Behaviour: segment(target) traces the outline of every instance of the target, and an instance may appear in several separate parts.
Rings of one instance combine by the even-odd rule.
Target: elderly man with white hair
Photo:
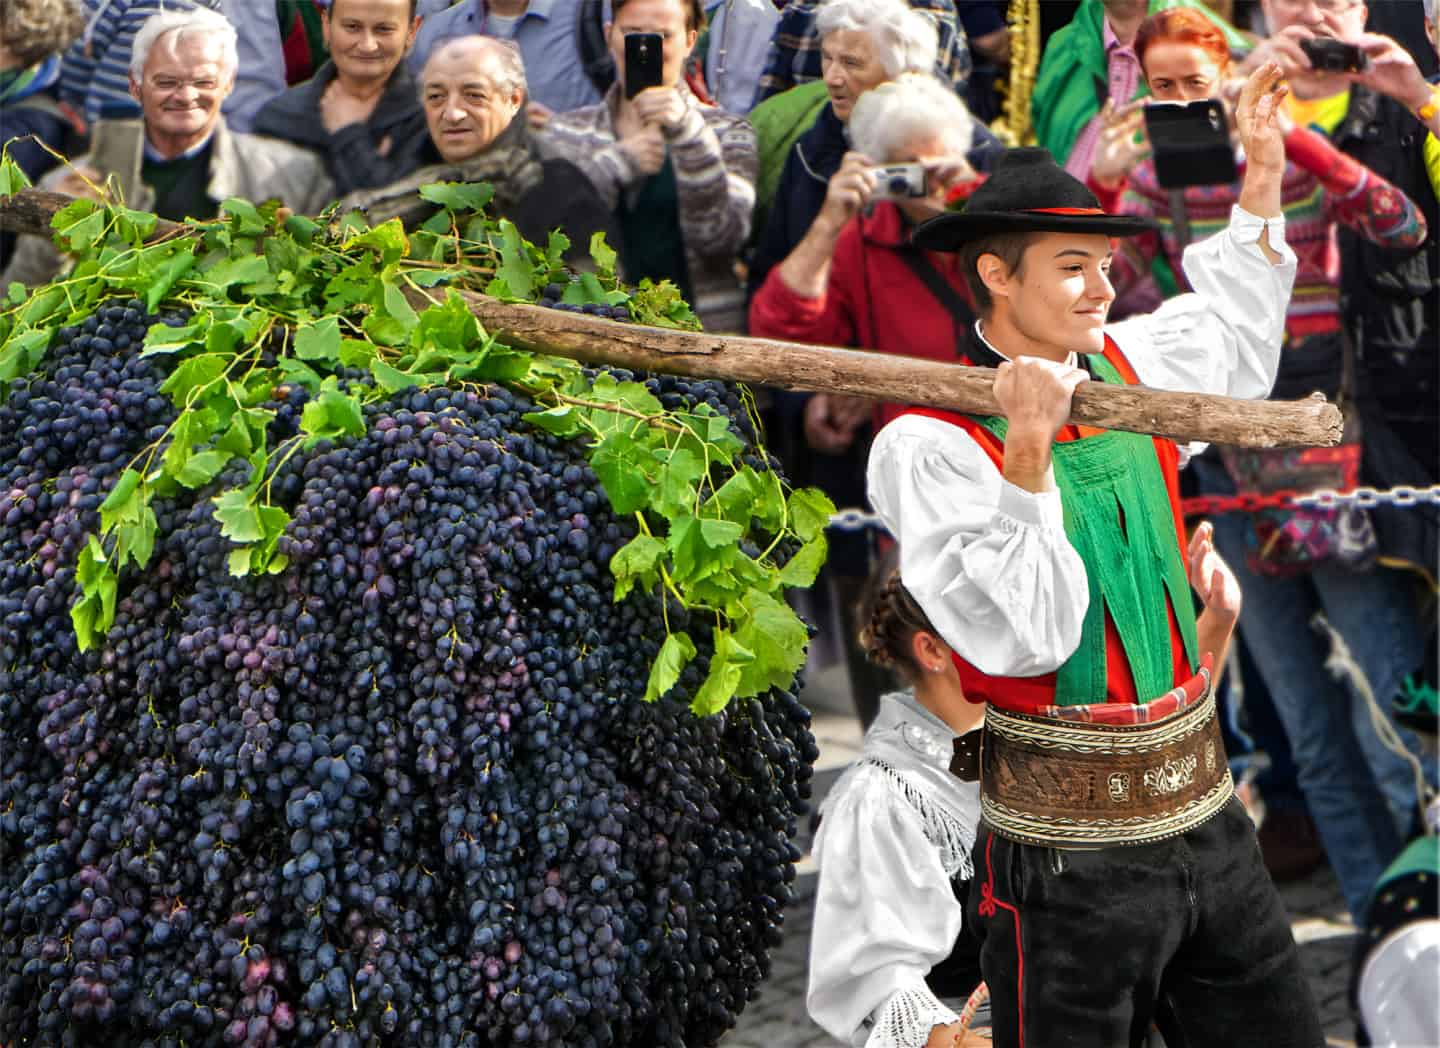
[[[112,173],[129,192],[126,204],[173,220],[214,218],[223,199],[237,197],[257,202],[274,199],[299,212],[317,213],[332,198],[331,187],[318,157],[284,142],[227,130],[220,110],[236,79],[235,30],[223,16],[204,8],[153,15],[136,36],[130,67],[131,91],[142,107],[143,120],[98,124],[94,131],[97,142],[103,138],[107,148],[76,159],[72,169],[57,171],[45,187],[79,196],[94,196]],[[5,278],[32,284],[48,280],[59,266],[60,259],[47,238],[25,237]]]
[[[567,159],[542,157],[535,148],[524,111],[527,94],[526,74],[520,51],[512,42],[476,34],[444,41],[431,53],[420,74],[420,100],[430,136],[418,170],[383,188],[352,193],[343,200],[345,206],[363,209],[373,223],[399,216],[410,226],[422,221],[436,210],[418,195],[419,188],[434,181],[487,182],[494,191],[491,207],[498,215],[511,219],[524,237],[543,244],[551,230],[559,228],[571,240],[573,261],[584,262],[592,234],[602,230],[614,245],[617,231],[609,210],[585,174]]]

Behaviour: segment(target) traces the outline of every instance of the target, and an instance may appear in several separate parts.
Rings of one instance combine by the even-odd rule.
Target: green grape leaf
[[[601,482],[615,512],[622,515],[634,512],[644,507],[649,500],[650,482],[640,469],[642,456],[649,457],[645,445],[623,432],[615,432],[606,437],[591,454],[591,465]]]
[[[284,231],[291,236],[300,244],[307,247],[312,244],[316,236],[324,228],[312,219],[302,215],[291,215],[284,221],[283,226]]]
[[[222,291],[237,287],[243,287],[256,284],[270,277],[269,265],[265,258],[260,256],[251,255],[225,259],[194,277],[195,281]]]
[[[217,450],[208,450],[194,454],[187,458],[183,466],[176,475],[178,482],[188,488],[194,489],[205,486],[218,475],[232,457],[228,452]]]
[[[481,211],[487,206],[493,197],[493,187],[486,183],[436,182],[422,186],[418,191],[422,199],[434,203],[451,212],[472,211]]]
[[[579,413],[574,406],[566,405],[537,412],[531,412],[522,416],[523,420],[545,431],[561,437],[568,437],[576,435],[584,431],[579,419]]]
[[[450,371],[453,377],[461,381],[484,382],[513,382],[523,377],[529,372],[534,358],[526,353],[509,349],[491,339],[488,344],[475,353],[469,362],[457,365]]]
[[[84,652],[103,639],[113,621],[115,604],[118,591],[118,577],[97,537],[91,534],[77,561],[77,579],[81,584],[82,598],[71,608],[71,620],[76,632],[77,646]]]
[[[420,316],[410,340],[414,348],[433,347],[459,354],[481,340],[482,336],[479,322],[469,310],[461,296],[454,289],[448,289],[444,303],[430,306]]]
[[[363,413],[359,400],[355,395],[340,392],[334,378],[326,379],[319,396],[307,402],[302,412],[301,429],[311,440],[326,438],[332,439],[344,436],[362,436],[365,432]]]
[[[53,286],[48,288],[38,289],[32,293],[18,312],[17,319],[21,326],[30,327],[40,327],[67,302],[65,287]]]
[[[185,359],[159,388],[161,392],[169,394],[175,403],[182,406],[189,402],[193,394],[206,388],[219,379],[228,369],[229,361],[219,354],[208,353]]]
[[[733,474],[705,503],[705,511],[717,513],[725,519],[746,526],[751,521],[753,506],[763,490],[758,477],[750,467],[746,466]]]
[[[341,340],[338,317],[327,316],[314,323],[298,328],[294,338],[295,356],[302,360],[329,363],[338,362]]]
[[[349,367],[368,368],[371,362],[376,356],[376,347],[368,341],[347,338],[342,341],[339,353],[339,361],[342,366]]]
[[[393,218],[375,227],[353,236],[342,245],[347,251],[359,248],[367,249],[375,253],[383,266],[390,266],[409,254],[409,243],[404,231],[403,224],[399,218]]]
[[[773,687],[786,688],[803,664],[808,643],[808,633],[804,624],[789,606],[769,594],[752,590],[745,598],[745,618],[735,633],[735,642],[754,654],[752,660],[743,665],[735,694],[743,697],[760,694]]]
[[[408,334],[415,329],[419,322],[419,317],[400,288],[392,280],[391,273],[389,269],[382,278],[383,286],[382,296],[385,313],[398,324],[401,330]]]
[[[106,227],[108,216],[104,207],[95,201],[84,198],[77,198],[56,213],[51,221],[51,226],[56,232],[55,237],[57,245],[66,250],[78,253],[86,252],[98,249]]]
[[[615,582],[614,602],[619,602],[625,598],[637,582],[648,588],[658,580],[658,565],[666,550],[665,542],[648,535],[638,534],[612,556],[609,567]]]
[[[699,524],[701,541],[712,550],[726,547],[738,543],[743,534],[743,529],[740,525],[730,521],[711,519],[700,519]]]
[[[227,218],[230,229],[236,234],[242,236],[256,236],[265,232],[267,228],[267,224],[255,205],[248,200],[232,197],[221,201],[220,211]]]
[[[136,522],[122,525],[116,529],[117,542],[116,551],[116,562],[122,569],[128,559],[138,568],[143,569],[148,563],[153,553],[155,539],[158,529],[158,520],[148,504],[142,507],[139,518]]]
[[[802,541],[808,542],[823,533],[835,511],[834,503],[817,489],[807,488],[793,491],[787,501],[787,509],[790,526]]]
[[[582,305],[590,304],[617,305],[628,301],[628,293],[621,291],[607,291],[594,273],[581,273],[578,278],[568,283],[560,301],[567,304]]]
[[[549,270],[553,273],[564,271],[564,257],[571,247],[571,239],[559,230],[551,230],[544,253]]]
[[[608,245],[605,235],[601,230],[592,234],[589,246],[590,256],[595,265],[595,272],[600,279],[608,283],[613,283],[616,279],[616,271],[618,256],[615,250]]]
[[[30,188],[32,184],[28,177],[18,163],[11,158],[7,149],[0,157],[0,196],[9,196],[26,188]]]
[[[745,666],[754,661],[754,655],[734,638],[728,630],[716,626],[713,632],[715,639],[715,652],[711,659],[709,673],[692,701],[691,710],[699,716],[708,716],[720,712],[736,694],[741,681]]]
[[[664,412],[663,405],[642,383],[630,381],[617,383],[612,375],[602,372],[595,380],[591,393],[591,399],[598,403],[619,405],[645,416],[661,416]]]
[[[525,243],[514,223],[507,219],[502,219],[499,224],[501,261],[496,274],[497,280],[502,282],[511,294],[507,297],[530,300],[534,292],[534,268]]]
[[[117,229],[123,237],[138,246],[153,233],[158,220],[156,215],[123,207],[114,208],[117,224]]]
[[[651,667],[644,698],[645,702],[654,702],[661,698],[674,687],[685,667],[696,655],[695,645],[686,632],[674,632],[667,636]]]
[[[822,532],[803,545],[779,572],[779,580],[783,586],[798,588],[807,588],[813,585],[820,568],[824,565],[828,552],[828,541]]]
[[[265,537],[258,511],[245,492],[239,489],[230,489],[211,499],[215,507],[214,517],[220,522],[223,536],[241,544],[259,541]]]
[[[370,361],[370,370],[377,383],[384,392],[393,394],[418,384],[418,380],[416,376],[393,367],[378,357]]]
[[[250,574],[253,550],[253,546],[247,545],[231,550],[227,558],[227,566],[230,576],[243,577]]]
[[[319,390],[322,380],[317,372],[301,361],[286,357],[277,360],[277,367],[284,375],[287,382],[304,387],[313,393]]]
[[[29,329],[13,332],[0,347],[0,393],[8,392],[9,383],[14,379],[27,375],[34,371],[43,359],[51,338],[50,331],[42,329]]]
[[[692,582],[707,578],[724,567],[726,558],[718,552],[739,541],[743,531],[740,526],[728,521],[681,516],[672,520],[667,545],[673,557],[676,580]]]
[[[142,475],[133,468],[126,468],[106,498],[101,504],[101,530],[107,532],[119,523],[135,523],[139,521],[144,500],[144,496],[141,490]]]
[[[157,266],[151,270],[145,285],[145,299],[147,310],[153,312],[178,281],[187,275],[195,265],[194,245],[187,241],[177,241],[175,251],[170,254]]]
[[[265,440],[265,431],[272,413],[264,410],[251,408],[235,412],[230,420],[224,433],[215,443],[216,449],[241,457],[248,457],[257,446],[262,446]]]
[[[432,270],[421,270],[408,273],[408,277],[411,282],[420,287],[429,288],[445,282],[463,281],[467,275],[461,270],[455,269],[436,269]]]
[[[146,334],[142,357],[179,352],[191,346],[204,343],[210,320],[206,314],[197,314],[183,326],[173,327],[160,322],[151,325]]]

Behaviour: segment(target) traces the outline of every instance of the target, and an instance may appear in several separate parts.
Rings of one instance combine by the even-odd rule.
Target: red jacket
[[[960,273],[958,254],[919,251],[909,245],[910,230],[895,204],[880,201],[869,215],[861,215],[846,225],[837,242],[827,292],[817,299],[799,296],[784,283],[778,265],[772,269],[751,303],[749,318],[751,335],[826,345],[856,347],[935,360],[958,361],[974,316],[953,317],[904,260],[902,252],[913,252],[924,259],[971,305],[972,299]],[[877,427],[900,414],[904,406],[887,404],[880,407]]]

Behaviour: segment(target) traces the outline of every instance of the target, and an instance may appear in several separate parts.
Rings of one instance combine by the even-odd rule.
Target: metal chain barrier
[[[1199,496],[1182,500],[1182,513],[1187,516],[1247,512],[1292,506],[1327,509],[1353,504],[1364,509],[1386,506],[1405,507],[1440,506],[1440,484],[1423,487],[1400,485],[1386,489],[1363,486],[1344,492],[1328,489],[1305,493],[1284,491],[1264,495],[1249,493],[1226,496]],[[888,530],[877,514],[854,508],[847,508],[838,511],[830,517],[830,528],[850,532],[873,529]]]

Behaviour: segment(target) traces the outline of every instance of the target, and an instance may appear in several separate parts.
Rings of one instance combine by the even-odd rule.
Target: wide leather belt
[[[980,748],[981,808],[983,820],[999,835],[1021,842],[1062,848],[1092,848],[1144,844],[1181,835],[1217,814],[1233,794],[1233,785],[1221,737],[1213,696],[1209,694],[1159,722],[1119,726],[1010,713],[989,707]]]

